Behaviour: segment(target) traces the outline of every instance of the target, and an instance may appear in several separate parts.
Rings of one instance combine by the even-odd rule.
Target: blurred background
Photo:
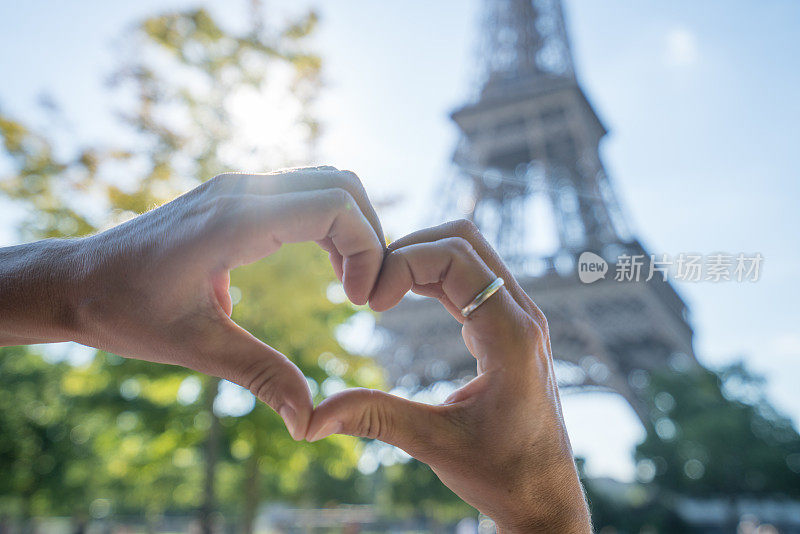
[[[287,166],[326,163],[358,172],[377,207],[389,239],[451,218],[472,217],[493,242],[549,317],[565,416],[598,532],[800,532],[800,344],[797,271],[800,182],[797,169],[799,4],[790,0],[738,1],[445,0],[401,3],[333,0],[74,2],[0,2],[0,245],[90,234],[129,219],[226,170],[264,171]],[[0,348],[0,532],[491,532],[493,526],[443,486],[429,469],[391,446],[339,436],[314,444],[294,444],[277,416],[238,386],[172,367],[134,361],[72,344]],[[300,244],[232,274],[233,319],[292,358],[305,372],[317,401],[348,386],[378,387],[426,402],[440,402],[475,371],[454,321],[429,301],[409,298],[382,317],[347,303],[323,253]],[[590,284],[579,281],[579,255],[588,250],[608,262],[607,276]],[[689,256],[700,256],[703,270],[696,281],[680,270]],[[762,259],[741,281],[735,276],[738,256]],[[631,258],[641,258],[642,278],[616,276]],[[268,302],[292,302],[277,313]]]

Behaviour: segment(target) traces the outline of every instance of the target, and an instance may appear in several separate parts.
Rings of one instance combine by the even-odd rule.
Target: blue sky
[[[800,423],[800,312],[797,274],[800,270],[800,174],[798,160],[800,105],[796,97],[800,79],[800,3],[789,0],[742,1],[564,0],[579,80],[610,131],[600,150],[635,233],[655,253],[761,252],[765,258],[760,282],[678,284],[677,289],[691,306],[698,358],[710,367],[740,359],[767,376],[770,400]],[[299,3],[319,6],[323,21],[315,43],[325,60],[326,91],[318,109],[326,125],[320,158],[358,173],[375,199],[402,199],[383,214],[387,232],[396,237],[430,221],[433,186],[452,172],[448,161],[457,136],[446,114],[474,92],[477,0],[370,2],[366,0],[303,0]],[[192,1],[84,2],[2,1],[0,8],[0,108],[34,118],[35,96],[46,90],[62,103],[75,138],[89,142],[109,136],[112,104],[102,82],[114,65],[114,45],[132,19]],[[631,412],[620,400],[607,395],[566,396],[565,413],[576,452],[588,456],[590,472],[630,478],[630,449],[642,435]],[[232,21],[240,13],[242,2],[202,2]],[[0,216],[0,244],[14,243],[12,209]],[[298,2],[273,0],[267,4],[283,12]]]

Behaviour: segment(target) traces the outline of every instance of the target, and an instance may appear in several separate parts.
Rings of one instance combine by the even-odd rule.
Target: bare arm
[[[72,339],[75,333],[76,286],[80,278],[80,240],[59,240],[53,239],[0,249],[0,346],[63,341]]]
[[[230,270],[274,253],[284,242],[315,241],[326,250],[350,300],[365,304],[376,279],[384,256],[383,236],[378,219],[356,175],[326,167],[293,170],[261,175],[222,174],[169,203],[100,234],[75,240],[47,240],[0,250],[0,345],[73,341],[128,357],[183,366],[227,379],[244,386],[282,415],[292,436],[299,439],[304,436],[313,407],[307,383],[299,369],[281,353],[249,334],[230,319],[232,305],[228,291]]]

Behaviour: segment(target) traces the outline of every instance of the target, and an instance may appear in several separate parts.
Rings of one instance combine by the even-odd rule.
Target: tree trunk
[[[729,532],[737,532],[740,520],[738,509],[738,498],[731,494],[728,498],[729,506],[730,506],[727,523],[727,528]]]
[[[31,495],[26,493],[22,499],[22,515],[21,534],[35,534],[35,522],[32,513],[32,499]]]
[[[254,530],[257,508],[260,501],[259,486],[260,474],[258,464],[259,455],[258,454],[259,448],[257,445],[253,447],[253,451],[245,466],[246,472],[246,478],[244,482],[244,505],[242,519],[241,534],[253,534]],[[259,438],[255,438],[257,442]]]
[[[85,534],[87,530],[87,518],[82,514],[74,514],[71,519],[72,521],[72,534]]]
[[[199,518],[200,527],[202,534],[213,534],[213,517],[216,507],[216,495],[215,476],[219,455],[219,449],[221,437],[221,428],[219,419],[214,413],[213,406],[218,390],[220,379],[209,377],[205,384],[203,407],[212,418],[204,448],[204,461],[205,473],[203,497],[203,502],[200,509]]]

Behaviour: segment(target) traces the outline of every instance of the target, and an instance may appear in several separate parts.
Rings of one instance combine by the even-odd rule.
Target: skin
[[[325,166],[256,175],[224,173],[169,203],[100,234],[80,239],[44,241],[0,249],[0,346],[65,341],[73,341],[132,358],[179,365],[243,385],[280,414],[293,438],[316,441],[337,432],[378,439],[398,446],[430,466],[441,480],[463,499],[496,521],[500,532],[591,532],[589,517],[561,414],[546,321],[472,223],[462,221],[416,232],[392,244],[387,253],[380,223],[359,179],[352,173]],[[333,267],[351,301],[382,311],[394,306],[408,290],[438,299],[461,323],[465,344],[477,361],[478,376],[437,407],[416,403],[378,391],[359,389],[341,392],[314,408],[307,384],[300,370],[282,354],[231,321],[232,304],[228,292],[231,269],[275,253],[283,243],[314,241],[327,250]],[[498,275],[506,285],[464,320],[459,310]]]
[[[105,232],[87,238],[47,241],[0,249],[0,345],[73,341],[127,357],[182,366],[242,384],[281,415],[294,439],[303,439],[314,406],[302,372],[280,352],[252,336],[230,319],[232,305],[228,291],[230,270],[276,252],[283,243],[315,241],[327,250],[349,298],[356,303],[366,303],[384,257],[383,233],[374,211],[355,173],[322,167],[260,175],[222,174],[171,202]]]
[[[438,299],[460,324],[466,346],[477,362],[477,377],[450,396],[443,405],[433,406],[410,401],[377,390],[346,390],[323,401],[314,412],[308,431],[309,442],[337,433],[374,438],[397,446],[431,467],[444,484],[470,504],[494,520],[502,533],[542,532],[591,533],[590,521],[562,415],[546,319],[472,223],[462,220],[413,233],[391,244],[378,280],[370,298],[370,307],[381,312],[397,304],[408,291]],[[499,275],[506,284],[465,319],[459,311]]]

